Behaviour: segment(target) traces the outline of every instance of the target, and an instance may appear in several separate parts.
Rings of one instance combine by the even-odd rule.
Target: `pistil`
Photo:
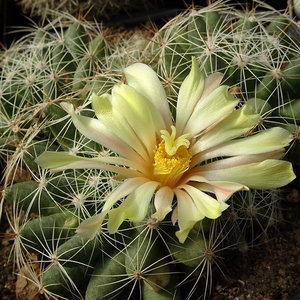
[[[166,185],[173,188],[182,176],[182,174],[188,170],[192,156],[188,148],[190,144],[189,140],[186,138],[191,134],[185,134],[176,138],[176,128],[173,126],[171,126],[172,132],[171,134],[165,130],[161,130],[162,136],[161,135],[162,140],[156,147],[154,151],[154,170],[153,172],[155,180],[161,182],[162,185]]]

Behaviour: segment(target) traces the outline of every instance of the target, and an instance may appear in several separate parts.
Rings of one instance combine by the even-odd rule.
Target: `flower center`
[[[173,126],[171,126],[172,132],[171,134],[165,130],[161,130],[162,136],[161,135],[162,140],[156,147],[154,151],[154,179],[158,181],[163,185],[167,185],[173,188],[178,181],[181,177],[184,172],[188,170],[192,156],[188,148],[190,144],[189,140],[187,138],[190,134],[186,134],[179,136],[176,140],[176,128]]]

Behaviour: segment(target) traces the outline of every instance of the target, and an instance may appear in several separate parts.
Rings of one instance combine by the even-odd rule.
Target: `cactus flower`
[[[70,168],[97,168],[115,172],[123,179],[122,183],[107,196],[100,214],[91,217],[82,222],[76,232],[92,239],[100,230],[104,219],[108,216],[108,230],[112,233],[117,231],[121,223],[126,219],[136,222],[144,220],[152,200],[156,211],[152,216],[157,222],[163,221],[170,212],[173,224],[178,223],[179,230],[175,233],[180,242],[184,242],[195,223],[204,218],[217,219],[227,207],[226,201],[235,191],[251,189],[268,189],[283,186],[295,178],[290,162],[281,160],[285,147],[289,145],[292,138],[289,132],[277,127],[250,135],[246,134],[258,123],[259,115],[253,113],[252,107],[246,104],[241,107],[238,100],[229,93],[228,86],[220,85],[222,74],[216,72],[204,79],[194,57],[190,72],[183,82],[179,91],[175,115],[172,116],[166,94],[156,73],[147,65],[140,63],[133,64],[123,71],[127,82],[115,85],[110,94],[92,95],[91,100],[97,119],[77,115],[71,103],[62,103],[62,107],[71,115],[75,127],[84,135],[116,153],[117,155],[91,158],[56,152],[45,152],[35,160],[42,167],[58,171]]]

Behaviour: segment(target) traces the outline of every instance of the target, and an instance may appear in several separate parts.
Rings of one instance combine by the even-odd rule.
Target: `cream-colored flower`
[[[121,175],[124,180],[106,199],[101,213],[83,221],[77,230],[79,234],[92,238],[98,233],[104,219],[108,213],[108,230],[112,233],[117,231],[121,223],[126,219],[136,222],[143,220],[147,213],[150,202],[154,201],[155,213],[151,216],[160,222],[172,211],[171,219],[173,223],[178,223],[179,229],[176,234],[180,242],[184,242],[189,232],[196,222],[206,217],[213,219],[218,218],[228,206],[225,202],[234,192],[251,188],[260,189],[274,188],[285,185],[295,177],[290,163],[280,159],[284,150],[291,140],[291,135],[282,128],[272,128],[248,137],[243,136],[258,123],[259,116],[253,113],[252,108],[247,104],[237,109],[238,101],[229,92],[227,86],[219,85],[223,75],[217,72],[204,79],[194,58],[191,71],[182,84],[177,101],[176,116],[172,117],[165,92],[155,72],[149,67],[140,63],[133,64],[125,69],[126,84],[121,83],[114,86],[112,93],[99,96],[92,94],[91,99],[97,119],[77,115],[71,103],[63,103],[62,107],[71,115],[74,125],[84,135],[118,154],[117,156],[87,158],[56,152],[44,152],[36,161],[40,166],[58,171],[70,168],[96,168],[108,170]],[[117,207],[113,208],[120,199],[124,199]]]

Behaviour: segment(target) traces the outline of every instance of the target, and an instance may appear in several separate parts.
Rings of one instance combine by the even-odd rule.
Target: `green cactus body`
[[[171,277],[170,270],[170,266],[167,260],[163,259],[157,262],[153,268],[153,270],[147,274],[147,278],[146,276],[144,280],[144,285],[146,285],[148,289],[152,290],[156,292],[157,292],[169,285]]]
[[[60,140],[60,145],[66,150],[68,150],[73,147],[74,143],[73,139],[74,139],[75,134],[76,130],[74,126],[71,123],[70,125],[67,117],[68,117],[67,113],[59,106],[55,103],[49,105],[48,106],[45,112],[47,117],[48,117],[52,120],[57,120],[57,122],[53,122],[53,124],[48,128],[50,129],[53,136],[58,138],[62,140]]]
[[[75,292],[78,293],[78,289],[82,286],[87,283],[90,277],[88,273],[92,271],[86,267],[82,265],[78,265],[77,268],[72,268],[63,266],[56,262],[57,263],[53,263],[46,268],[42,274],[42,283],[44,290],[46,290],[48,294],[58,295],[63,296],[71,294]]]
[[[100,260],[104,250],[106,252],[113,246],[107,240],[98,238],[98,237],[92,240],[88,240],[83,238],[77,234],[76,234],[68,240],[57,248],[56,254],[60,263],[65,267],[78,267],[78,265],[84,265],[93,267],[96,263],[99,258]]]
[[[126,272],[129,276],[138,280],[145,276],[145,271],[147,274],[147,269],[151,267],[157,260],[159,256],[159,241],[155,232],[146,230],[144,232],[136,234],[133,240],[126,249],[125,266]]]
[[[171,253],[176,260],[186,266],[193,268],[197,267],[205,261],[205,255],[208,243],[208,242],[205,236],[203,236],[202,232],[195,229],[192,229],[187,239],[184,244],[180,244],[175,241],[169,241],[168,244]]]
[[[108,46],[106,42],[103,37],[97,36],[89,42],[87,52],[81,59],[75,71],[73,79],[73,83],[72,87],[74,91],[83,89],[87,83],[94,76],[95,72],[100,66],[96,65],[106,56],[104,55],[109,55]]]
[[[260,113],[258,114],[263,115],[266,113],[270,112],[272,109],[270,104],[264,100],[257,97],[252,97],[254,98],[250,98],[247,100],[247,104],[251,105],[253,108],[255,112],[256,113]]]
[[[74,76],[73,80],[74,80],[72,88],[74,89],[72,90],[80,90],[84,88],[86,84],[86,79],[88,79],[92,76],[93,72],[93,63],[89,57],[83,57],[80,61],[74,74]]]
[[[189,23],[187,27],[187,35],[186,39],[181,41],[177,39],[178,43],[179,44],[186,48],[186,50],[193,51],[200,51],[198,50],[205,46],[205,42],[203,38],[206,37],[206,24],[203,17],[201,16],[195,16],[192,22]],[[186,45],[190,44],[191,49],[189,49]]]
[[[216,28],[220,27],[223,21],[218,11],[213,10],[209,10],[205,13],[204,18],[204,19],[206,26],[206,33],[208,36],[213,35]]]
[[[236,28],[242,32],[254,32],[258,30],[259,26],[258,22],[254,15],[252,15],[248,14],[250,15],[241,16],[235,24]]]
[[[144,283],[142,287],[142,291],[143,299],[146,300],[156,299],[159,300],[181,300],[182,298],[180,292],[180,291],[177,286],[178,283],[176,279],[172,276],[168,284],[163,288],[157,291],[155,289],[151,288],[146,284]]]
[[[83,24],[79,21],[78,22],[74,22],[70,25],[66,31],[64,36],[65,38],[66,45],[70,53],[72,53],[76,58],[76,55],[81,56],[81,54],[85,48],[88,41],[88,35]]]
[[[66,77],[72,78],[72,73],[75,71],[76,67],[76,60],[74,60],[74,58],[73,53],[70,52],[64,44],[58,44],[53,47],[51,55],[51,60],[50,62],[54,69],[54,70],[58,71]]]
[[[85,298],[87,300],[96,300],[117,299],[119,295],[121,299],[123,294],[123,290],[127,284],[123,282],[127,277],[125,269],[125,256],[124,252],[114,251],[107,256],[104,261],[100,259],[95,266],[95,268],[91,276],[91,278],[87,287]]]
[[[277,89],[280,84],[282,76],[282,70],[278,69],[275,69],[270,72],[264,76],[260,83],[257,86],[256,93],[256,97],[266,100],[267,100],[271,101],[274,106],[274,103],[277,99],[277,92],[276,94]]]
[[[45,187],[44,188],[47,193],[53,196],[53,200],[54,199],[57,206],[65,206],[69,205],[71,201],[69,197],[72,193],[72,184],[74,180],[74,175],[72,174],[66,173],[65,176],[56,176],[49,178],[47,183]]]
[[[286,103],[283,107],[279,108],[279,112],[280,116],[286,120],[290,123],[295,123],[298,125],[300,125],[300,99],[294,99],[296,100],[291,100],[291,102],[290,103]]]
[[[61,210],[53,201],[47,193],[43,190],[41,190],[39,184],[35,182],[31,181],[32,182],[23,182],[17,183],[9,187],[5,195],[5,200],[9,202],[10,204],[15,205],[20,209],[25,210],[28,214],[32,213],[46,216],[61,212]]]
[[[300,90],[299,84],[300,76],[300,56],[295,56],[297,57],[292,57],[288,62],[282,72],[281,88],[285,99],[292,99],[299,96],[298,95]]]
[[[286,30],[290,23],[290,21],[286,15],[280,14],[267,26],[267,32],[270,34],[275,34],[280,33]]]
[[[21,238],[23,246],[29,251],[32,252],[41,253],[48,249],[58,246],[64,242],[64,240],[73,235],[78,224],[77,218],[69,212],[61,212],[59,213],[53,214],[34,219],[24,224],[21,229],[19,234]]]

